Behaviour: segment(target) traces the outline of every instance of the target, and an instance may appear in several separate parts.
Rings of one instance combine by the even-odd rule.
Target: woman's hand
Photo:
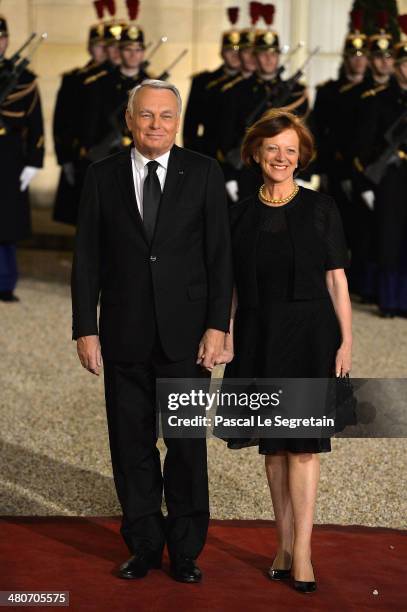
[[[343,343],[338,350],[336,355],[335,366],[335,373],[337,377],[344,376],[350,372],[352,359],[351,361],[352,346],[351,344]]]

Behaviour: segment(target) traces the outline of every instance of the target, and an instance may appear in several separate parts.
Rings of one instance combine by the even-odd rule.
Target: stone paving
[[[69,288],[70,256],[66,253],[26,250],[19,253],[22,276],[16,292],[22,301],[17,304],[0,304],[1,335],[0,408],[2,469],[0,475],[0,515],[118,515],[120,511],[112,481],[104,405],[102,377],[96,378],[82,369],[76,357],[75,344],[71,340],[71,312]],[[321,478],[316,516],[316,523],[352,524],[406,528],[406,440],[399,438],[387,439],[333,439],[331,453],[321,455]],[[254,448],[231,452],[221,441],[211,439],[208,446],[212,518],[270,519],[273,514],[264,472],[263,459]],[[354,304],[354,360],[352,373],[354,377],[384,377],[407,378],[407,321],[403,319],[383,320],[376,315],[375,308]]]

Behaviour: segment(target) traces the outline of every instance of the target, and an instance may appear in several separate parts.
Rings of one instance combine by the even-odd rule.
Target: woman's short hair
[[[241,148],[241,156],[243,163],[247,166],[257,165],[254,159],[254,155],[262,143],[263,139],[273,137],[288,129],[292,129],[296,131],[299,139],[299,170],[305,169],[314,156],[314,140],[310,131],[304,124],[299,117],[290,112],[279,109],[271,109],[262,115],[262,117],[247,130]]]

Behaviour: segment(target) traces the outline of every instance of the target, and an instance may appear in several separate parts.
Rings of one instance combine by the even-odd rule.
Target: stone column
[[[290,20],[291,32],[289,44],[292,49],[301,41],[305,43],[303,48],[296,53],[290,63],[291,70],[294,71],[302,65],[307,55],[307,51],[309,46],[309,10],[310,4],[309,0],[291,0],[291,9]]]

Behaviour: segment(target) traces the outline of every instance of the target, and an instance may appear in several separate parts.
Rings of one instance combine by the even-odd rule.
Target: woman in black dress
[[[242,157],[245,164],[259,166],[264,182],[258,193],[231,207],[231,218],[236,290],[230,332],[225,343],[226,376],[236,378],[326,378],[348,374],[351,364],[351,307],[344,268],[348,265],[347,250],[340,217],[334,201],[328,196],[296,186],[294,174],[305,167],[313,155],[313,141],[310,133],[297,117],[279,108],[268,112],[248,130],[242,148]],[[270,438],[259,441],[259,452],[265,455],[265,466],[274,509],[279,546],[268,574],[272,580],[293,577],[295,589],[304,592],[315,591],[316,584],[311,561],[311,536],[319,473],[319,453],[331,451],[330,438],[313,439]]]

